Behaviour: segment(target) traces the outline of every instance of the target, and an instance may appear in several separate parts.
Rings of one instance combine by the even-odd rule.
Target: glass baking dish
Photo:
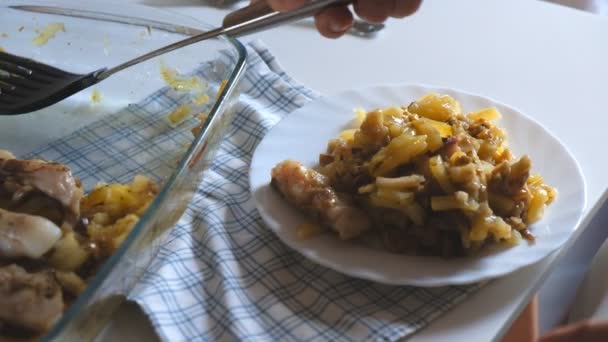
[[[161,186],[160,192],[122,244],[89,281],[86,289],[66,311],[43,340],[92,340],[102,328],[138,280],[163,243],[167,234],[184,212],[201,180],[203,171],[208,168],[221,139],[234,115],[234,107],[239,95],[238,85],[245,68],[246,52],[244,46],[234,39],[221,37],[193,45],[154,59],[126,70],[53,106],[34,113],[11,117],[0,117],[0,149],[12,150],[17,156],[27,156],[38,149],[89,124],[97,122],[147,98],[158,90],[167,86],[160,73],[160,64],[178,68],[181,74],[191,74],[205,63],[212,74],[207,80],[210,101],[205,105],[209,114],[199,133],[183,148],[155,147],[158,156],[175,162],[161,164],[155,175]],[[115,65],[148,51],[171,43],[210,27],[190,17],[167,11],[132,4],[55,1],[5,1],[0,4],[0,47],[8,52],[32,58],[66,70],[81,73]],[[66,29],[41,46],[37,46],[31,42],[50,23],[62,23]],[[191,96],[174,96],[170,108],[191,103]],[[193,122],[170,128],[190,135]],[[55,160],[71,166],[79,161],[59,156]],[[94,183],[86,176],[82,183],[88,191]],[[92,98],[93,93],[101,94],[101,101],[95,104]],[[103,144],[93,144],[90,149],[104,150]],[[64,12],[72,15],[40,13],[40,11]],[[128,180],[133,174],[121,174]],[[109,183],[115,179],[98,179]],[[13,6],[35,6],[18,9]],[[76,177],[82,176],[75,170]]]

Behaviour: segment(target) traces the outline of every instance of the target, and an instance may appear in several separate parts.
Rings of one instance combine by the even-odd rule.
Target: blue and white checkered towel
[[[130,296],[148,315],[161,338],[168,341],[213,340],[279,341],[314,340],[346,341],[357,340],[396,340],[411,335],[475,291],[480,285],[427,288],[388,286],[351,278],[313,263],[288,248],[265,227],[251,199],[248,182],[248,172],[252,154],[266,132],[282,118],[317,97],[315,92],[297,83],[284,72],[270,52],[259,41],[248,45],[248,69],[244,77],[236,117],[190,206]],[[169,89],[161,89],[138,104],[130,106],[119,113],[97,122],[30,154],[67,163],[88,189],[99,180],[128,182],[139,172],[160,180],[174,165],[175,152],[193,139],[187,130],[171,130],[166,121],[166,114],[175,108],[177,95]],[[208,77],[217,60],[203,63],[200,73]]]
[[[146,312],[162,338],[168,341],[199,340],[239,340],[262,341],[328,340],[333,341],[368,340],[395,340],[414,333],[475,290],[477,286],[446,287],[433,289],[387,286],[348,277],[313,263],[288,248],[265,227],[252,201],[248,184],[248,172],[252,154],[265,133],[282,118],[315,98],[317,94],[294,81],[281,68],[270,52],[259,41],[248,45],[248,70],[244,78],[241,100],[238,105],[236,118],[190,207],[131,296]]]

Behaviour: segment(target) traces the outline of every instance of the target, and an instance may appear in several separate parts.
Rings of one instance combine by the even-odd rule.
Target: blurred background
[[[567,6],[576,8],[594,13],[605,15],[608,15],[608,0],[544,0],[551,2]]]

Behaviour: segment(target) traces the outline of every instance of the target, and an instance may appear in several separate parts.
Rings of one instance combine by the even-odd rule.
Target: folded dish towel
[[[475,291],[480,285],[427,288],[382,285],[351,278],[313,263],[288,248],[265,226],[257,212],[249,193],[248,178],[249,164],[256,147],[266,132],[282,118],[317,97],[317,93],[299,84],[288,76],[265,46],[258,41],[248,45],[248,68],[244,78],[236,117],[213,163],[189,208],[131,295],[149,316],[162,339],[169,341],[195,340],[274,340],[278,341],[313,340],[345,341],[356,340],[395,340],[411,335]]]

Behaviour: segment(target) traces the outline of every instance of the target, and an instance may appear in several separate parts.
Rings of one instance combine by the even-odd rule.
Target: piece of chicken
[[[63,212],[60,222],[54,222],[62,226],[66,224],[70,227],[74,227],[80,216],[80,203],[83,193],[81,186],[73,176],[70,169],[62,164],[38,160],[2,159],[2,156],[11,157],[5,153],[0,155],[0,196],[9,198],[10,207],[4,208],[9,210],[44,216],[52,220],[47,214],[52,206],[53,202],[57,202]],[[21,209],[19,204],[27,201],[28,205]],[[35,200],[31,201],[34,195]]]
[[[34,273],[29,273],[21,267],[14,264],[0,267],[0,325],[7,324],[13,327],[22,329],[35,334],[40,334],[49,330],[62,315],[64,308],[64,303],[60,286],[51,270],[46,270]]]
[[[272,185],[294,206],[320,219],[320,221],[338,233],[341,239],[351,239],[359,236],[370,228],[371,224],[370,218],[361,210],[350,204],[346,196],[337,194],[323,175],[316,171],[305,167],[297,162],[288,160],[280,163],[272,169]]]
[[[15,159],[15,156],[9,151],[0,149],[0,159]]]
[[[0,260],[5,259],[10,259],[25,258],[36,259],[40,257],[50,250],[61,237],[62,233],[61,229],[51,221],[43,217],[11,212],[0,208]]]

